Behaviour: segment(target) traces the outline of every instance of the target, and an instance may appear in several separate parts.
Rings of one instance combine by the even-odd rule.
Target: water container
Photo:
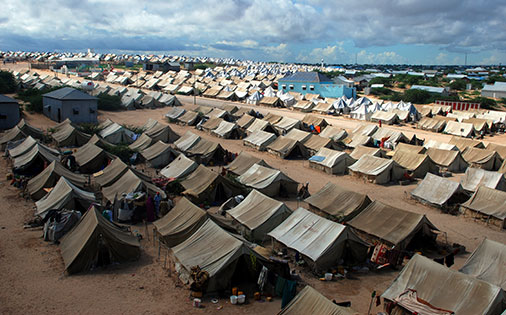
[[[243,304],[245,301],[245,296],[246,295],[243,294],[239,295],[237,301],[239,304]]]
[[[230,300],[231,304],[235,305],[236,304],[237,304],[238,297],[236,295],[232,295],[231,297],[230,295]]]
[[[325,273],[325,280],[327,281],[331,281],[333,276],[333,274],[331,273]]]
[[[200,308],[201,304],[201,299],[195,298],[194,298],[193,302],[193,306],[197,308]]]

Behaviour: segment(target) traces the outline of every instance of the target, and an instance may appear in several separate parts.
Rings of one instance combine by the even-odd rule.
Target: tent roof
[[[469,163],[482,164],[489,162],[491,160],[495,159],[499,160],[500,156],[494,151],[490,151],[490,150],[471,147],[467,147],[462,153],[462,156],[465,161]]]
[[[125,232],[120,228],[103,217],[94,206],[86,212],[78,223],[62,238],[60,247],[66,270],[75,272],[91,268],[92,260],[98,253],[100,248],[97,243],[101,241],[98,235],[105,239],[105,243],[114,248],[113,252],[117,254],[116,260],[131,260],[137,258],[140,253],[140,244],[137,237]],[[79,264],[74,267],[73,264]],[[81,262],[78,260],[85,260]]]
[[[408,289],[416,290],[418,297],[426,301],[436,307],[452,311],[456,314],[470,315],[477,314],[498,314],[501,310],[501,301],[504,297],[504,292],[498,287],[476,279],[470,276],[448,268],[416,253],[390,286],[381,296],[389,300],[393,300]]]
[[[462,151],[467,147],[469,147],[484,148],[484,144],[480,141],[454,136],[453,136],[448,143],[452,145],[456,145],[458,149]]]
[[[153,195],[157,192],[159,192],[163,199],[166,197],[165,193],[155,185],[144,180],[137,175],[129,168],[118,180],[114,182],[110,185],[102,188],[102,192],[104,197],[108,200],[112,202],[115,197],[120,198],[123,193],[127,194],[139,191],[148,191],[148,193]]]
[[[56,141],[58,146],[80,146],[85,144],[91,137],[90,135],[83,133],[72,126],[72,124],[65,124],[50,136]]]
[[[341,140],[345,138],[348,134],[347,133],[344,129],[333,126],[328,126],[318,135],[325,138],[329,138],[335,141]]]
[[[16,157],[13,161],[13,168],[23,168],[29,165],[38,157],[40,157],[47,162],[50,163],[58,159],[59,153],[55,150],[39,143],[37,143],[28,151],[23,154]]]
[[[194,233],[206,220],[207,216],[207,212],[193,204],[193,203],[184,197],[182,197],[170,211],[162,218],[154,222],[154,225],[157,231],[163,239],[167,246],[172,247],[178,245]]]
[[[129,148],[133,150],[138,149],[136,150],[142,151],[152,145],[155,141],[150,137],[147,134],[143,133],[132,143],[129,146]]]
[[[99,156],[105,151],[101,148],[91,143],[88,143],[82,146],[83,147],[78,148],[74,154],[77,164],[81,166],[84,165],[93,160]]]
[[[73,199],[78,199],[90,204],[96,200],[94,194],[90,192],[87,192],[77,187],[64,177],[60,177],[60,178],[54,188],[46,195],[41,199],[35,203],[36,205],[36,215],[38,216],[45,217],[47,211],[55,209],[58,210],[62,209],[68,203]]]
[[[269,197],[254,189],[253,189],[244,200],[235,207],[227,211],[229,215],[243,225],[252,230],[257,228],[264,224],[272,217],[283,213],[287,214],[291,213],[290,209],[283,203]]]
[[[336,217],[348,217],[356,215],[368,205],[371,203],[371,199],[367,195],[345,189],[333,183],[328,182],[321,190],[305,199],[308,204],[324,212]]]
[[[476,191],[479,186],[485,186],[489,188],[498,189],[503,187],[504,181],[504,174],[497,172],[489,171],[481,169],[476,168],[468,167],[465,173],[465,175],[461,180],[461,184],[464,189],[468,191]]]
[[[345,152],[334,150],[323,147],[318,150],[318,151],[313,157],[317,156],[323,158],[323,160],[319,160],[315,161],[310,159],[311,162],[315,163],[331,168],[335,166],[343,160],[347,160],[346,165],[352,164],[356,161],[352,158]]]
[[[70,182],[78,187],[83,187],[87,181],[86,177],[80,174],[76,174],[72,172],[66,168],[58,161],[54,161],[40,173],[36,176],[32,178],[28,181],[27,188],[30,194],[34,194],[43,188],[47,188],[46,184],[53,176],[62,177],[62,176]]]
[[[290,302],[278,315],[302,315],[307,314],[330,315],[352,315],[357,313],[349,308],[339,306],[335,304],[309,285],[306,285]]]
[[[180,154],[180,155],[164,168],[160,172],[160,174],[168,178],[181,178],[186,176],[195,170],[199,166],[196,162],[188,158],[184,154]]]
[[[219,125],[216,129],[214,129],[212,133],[217,135],[221,137],[225,137],[229,134],[235,129],[237,128],[237,125],[234,123],[225,121],[221,121]]]
[[[347,223],[356,229],[388,242],[393,245],[397,245],[410,240],[419,229],[428,230],[437,230],[437,228],[423,215],[407,211],[384,204],[378,201],[374,201],[359,214]]]
[[[238,177],[237,176],[237,181],[246,186],[251,187],[257,189],[264,189],[280,181],[296,183],[293,179],[290,178],[279,170],[263,166],[258,164],[253,164],[248,170]]]
[[[248,128],[253,122],[256,118],[248,114],[244,114],[241,118],[236,121],[237,125],[241,128]]]
[[[310,139],[312,135],[311,134],[311,133],[303,131],[296,129],[291,129],[285,136],[285,137],[296,140],[302,143],[304,143]]]
[[[21,155],[22,155],[31,149],[39,142],[30,136],[29,136],[26,138],[14,148],[8,150],[9,155],[11,158],[15,158]]]
[[[355,239],[361,242],[359,238],[352,234],[348,227],[323,218],[303,208],[297,208],[283,223],[267,234],[276,240],[308,257],[315,262],[327,252],[337,241],[342,242],[349,238],[353,235]]]
[[[237,175],[242,175],[255,164],[260,164],[260,165],[268,167],[267,163],[261,159],[253,156],[244,151],[242,151],[232,162],[225,167],[228,171],[233,173]]]
[[[378,148],[364,146],[362,145],[358,145],[360,146],[356,146],[354,150],[350,153],[350,157],[351,157],[357,160],[361,158],[364,155],[370,155],[380,157],[385,155],[385,152]]]
[[[506,192],[501,191],[483,186],[479,186],[478,188],[471,198],[466,202],[462,204],[463,207],[494,217],[501,220],[506,220]]]
[[[267,145],[271,143],[277,138],[275,134],[268,132],[267,132],[260,130],[256,130],[244,139],[244,142],[248,142],[254,145],[258,146]]]
[[[377,157],[370,155],[365,154],[361,156],[359,160],[349,167],[350,170],[364,174],[376,176],[388,170],[391,165],[395,163],[395,161]]]
[[[426,153],[430,158],[432,160],[437,164],[439,165],[448,166],[450,165],[459,157],[460,153],[459,151],[451,150],[438,149],[438,148],[431,147],[427,149]]]
[[[430,173],[427,173],[425,177],[411,193],[411,195],[422,200],[430,203],[435,205],[442,206],[456,193],[463,190],[461,186],[458,182],[453,181],[446,178],[437,176]]]
[[[191,148],[193,146],[201,140],[201,137],[189,131],[187,131],[183,136],[176,141],[175,140],[174,146],[175,144],[176,148],[184,152]]]
[[[185,189],[185,193],[188,193],[192,195],[197,196],[203,192],[215,181],[219,174],[209,169],[202,165],[199,165],[195,171],[190,174],[187,179],[181,182],[181,183]]]
[[[158,141],[142,151],[141,154],[147,161],[149,161],[156,158],[165,153],[169,151],[173,151],[172,147],[168,144],[161,141]],[[174,151],[174,155],[178,155],[175,153]]]
[[[410,151],[404,151],[396,151],[392,159],[394,161],[400,165],[408,170],[413,171],[411,170],[416,170],[425,163],[429,163],[433,164],[428,155],[422,154],[414,153]]]
[[[506,245],[502,243],[491,240],[485,238],[479,246],[474,251],[459,271],[463,273],[500,287],[506,291]]]

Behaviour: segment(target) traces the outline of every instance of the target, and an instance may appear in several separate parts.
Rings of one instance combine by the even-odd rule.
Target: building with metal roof
[[[412,85],[410,89],[414,89],[423,90],[432,93],[436,93],[444,95],[448,95],[449,93],[447,92],[449,92],[447,88],[439,87],[428,86],[418,85]]]
[[[338,84],[323,74],[318,72],[297,72],[287,76],[278,80],[278,90],[282,90],[284,92],[297,92],[305,95],[306,93],[314,94],[318,94],[323,97],[328,98],[338,98],[344,95],[350,98],[356,98],[356,90],[352,87],[350,87],[346,84]]]
[[[47,93],[43,95],[43,114],[55,121],[60,122],[68,118],[75,123],[93,123],[97,122],[97,111],[98,107],[97,102],[97,98],[76,89],[68,87],[63,88]]]
[[[20,120],[20,114],[18,101],[12,98],[0,94],[0,129],[10,129],[14,127]]]
[[[494,82],[494,84],[492,85],[485,85],[482,90],[481,92],[481,96],[485,97],[500,98],[506,98],[506,82]]]

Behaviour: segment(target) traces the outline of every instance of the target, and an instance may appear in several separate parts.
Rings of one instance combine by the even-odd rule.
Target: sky
[[[0,15],[0,50],[49,51],[86,51],[89,47],[98,52],[187,55],[192,56],[224,57],[262,61],[318,63],[323,59],[326,64],[396,64],[464,64],[467,53],[467,65],[506,64],[506,0],[500,0],[304,0],[173,0],[2,0]]]

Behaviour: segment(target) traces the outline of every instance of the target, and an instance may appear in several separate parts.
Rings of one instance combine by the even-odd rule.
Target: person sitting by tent
[[[306,182],[306,184],[302,186],[298,192],[297,197],[301,199],[304,199],[309,197],[310,196],[308,188],[309,184],[309,182]]]

